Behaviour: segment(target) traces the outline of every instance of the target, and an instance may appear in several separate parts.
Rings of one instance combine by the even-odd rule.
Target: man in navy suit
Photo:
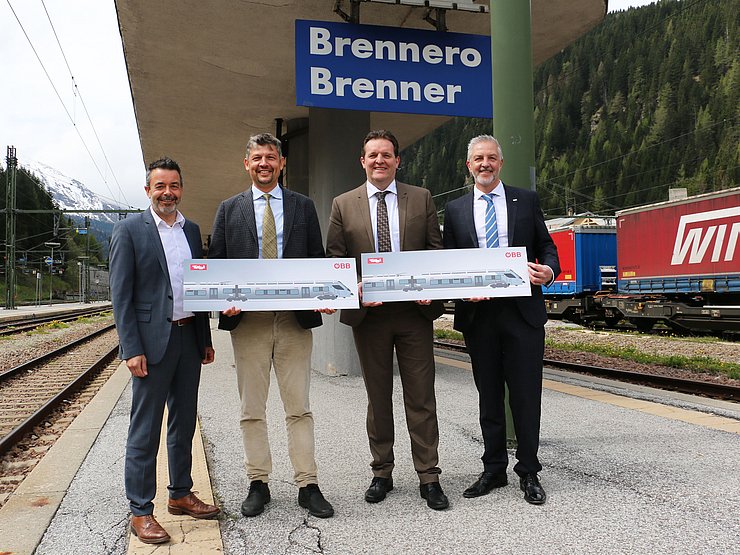
[[[503,153],[497,140],[488,134],[472,138],[468,147],[467,165],[476,183],[472,192],[447,204],[445,211],[443,241],[445,248],[467,248],[526,247],[531,291],[530,297],[461,300],[456,302],[454,328],[463,333],[471,359],[475,383],[479,393],[480,423],[484,442],[483,473],[462,495],[468,498],[477,497],[507,484],[506,468],[508,463],[504,398],[506,383],[518,444],[516,455],[518,461],[514,467],[526,502],[543,505],[547,497],[537,477],[541,467],[538,457],[544,347],[546,315],[541,286],[551,283],[560,271],[557,250],[547,230],[536,192],[503,185],[499,177],[503,162]]]
[[[298,503],[315,517],[329,518],[335,512],[318,487],[313,418],[309,404],[312,340],[311,328],[322,325],[322,315],[316,311],[244,312],[234,306],[221,313],[219,328],[230,330],[236,365],[237,380],[241,402],[241,425],[247,474],[250,481],[249,492],[241,507],[242,515],[250,517],[259,515],[271,498],[268,484],[272,466],[265,413],[271,372],[273,365],[285,412],[289,454],[294,470],[294,479],[299,487]],[[244,166],[252,181],[249,189],[222,202],[215,217],[208,255],[210,259],[257,258],[324,258],[324,252],[319,222],[313,201],[305,196],[281,187],[278,181],[285,164],[280,141],[269,133],[252,136],[248,141]]]
[[[169,492],[168,511],[173,514],[187,514],[196,518],[212,518],[219,513],[218,507],[204,503],[191,492],[192,440],[195,428],[201,364],[212,363],[214,356],[207,314],[185,311],[183,307],[183,260],[201,257],[201,235],[197,225],[185,219],[177,209],[182,195],[183,185],[180,168],[173,160],[164,157],[148,166],[145,190],[151,202],[151,208],[116,223],[112,235],[110,253],[110,283],[115,321],[120,343],[120,358],[124,360],[133,377],[131,411],[125,463],[125,486],[132,513],[131,530],[143,543],[163,543],[171,538],[154,518],[152,501],[156,492],[156,462],[165,402],[168,408],[167,444],[169,467]]]

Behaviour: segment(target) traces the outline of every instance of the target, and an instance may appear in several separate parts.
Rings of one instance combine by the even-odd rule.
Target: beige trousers
[[[285,413],[289,455],[294,469],[294,480],[300,487],[317,482],[317,469],[315,459],[313,417],[309,406],[310,366],[312,346],[312,331],[301,328],[292,312],[245,312],[240,323],[231,333],[232,344],[236,363],[237,382],[241,401],[241,418],[240,423],[245,453],[245,464],[249,481],[258,480],[268,482],[272,466],[266,419],[266,405],[270,383],[270,371],[273,366]]]

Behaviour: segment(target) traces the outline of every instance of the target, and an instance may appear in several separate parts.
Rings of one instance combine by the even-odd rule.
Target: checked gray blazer
[[[259,242],[255,216],[252,191],[252,187],[222,202],[217,211],[214,221],[208,255],[208,259],[259,258]],[[306,196],[281,187],[283,196],[283,247],[282,258],[321,258],[325,256],[319,222],[313,201]],[[321,314],[313,311],[293,311],[298,322],[305,330],[322,325]],[[229,330],[235,329],[245,312],[232,317],[220,316],[218,328]]]

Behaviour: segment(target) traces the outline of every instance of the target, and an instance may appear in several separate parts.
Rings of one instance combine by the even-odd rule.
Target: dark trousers
[[[353,328],[355,343],[359,356],[368,397],[368,407],[366,424],[372,459],[373,476],[389,478],[394,467],[394,423],[392,397],[393,387],[393,354],[395,346],[403,392],[404,404],[414,466],[422,484],[438,481],[438,447],[439,437],[434,386],[435,372],[433,353],[433,333],[432,322],[421,314],[414,303],[387,303],[378,307],[370,308],[361,324]]]
[[[509,399],[518,445],[516,453],[517,463],[514,467],[515,472],[520,475],[539,472],[542,468],[538,459],[539,435],[541,412],[542,378],[542,361],[544,354],[544,327],[532,327],[522,317],[514,301],[510,299],[496,299],[479,302],[473,323],[464,335],[471,359],[475,383],[479,393],[480,424],[484,443],[484,453],[482,459],[485,472],[505,472],[508,462],[504,397],[506,384],[509,390]]]
[[[132,513],[136,516],[152,514],[154,507],[152,501],[156,493],[156,460],[165,403],[168,409],[167,436],[167,447],[169,467],[169,496],[176,499],[187,495],[191,490],[192,443],[196,421],[198,389],[201,369],[201,357],[198,351],[194,324],[190,324],[181,327],[173,326],[166,353],[160,363],[148,365],[148,376],[143,378],[133,377],[132,390],[132,403],[125,464],[125,486]]]

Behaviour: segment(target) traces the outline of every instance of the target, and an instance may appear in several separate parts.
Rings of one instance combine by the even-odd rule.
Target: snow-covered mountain
[[[43,183],[46,189],[57,203],[61,209],[102,210],[112,210],[126,208],[126,206],[101,197],[89,189],[81,182],[62,173],[54,168],[40,162],[33,161],[25,163],[21,163],[22,167],[31,172]],[[88,215],[92,221],[99,221],[106,229],[118,220],[118,214],[113,213],[109,214],[95,213],[91,214],[73,214],[69,216],[76,221],[84,221],[84,217]]]

